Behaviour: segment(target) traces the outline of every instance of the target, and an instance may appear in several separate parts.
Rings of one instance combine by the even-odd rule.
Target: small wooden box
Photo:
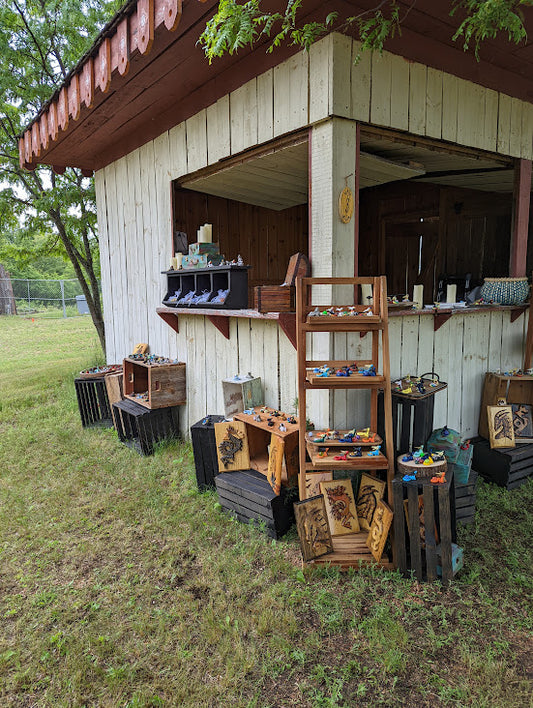
[[[264,313],[269,312],[291,312],[295,311],[295,290],[294,286],[284,285],[264,285],[254,287],[254,308],[260,312]]]
[[[256,406],[262,406],[264,402],[260,376],[255,378],[236,380],[238,379],[223,379],[222,382],[225,417],[230,418],[246,409],[250,409]]]
[[[183,405],[186,401],[186,394],[185,363],[180,362],[176,363],[151,365],[144,362],[124,358],[123,367],[124,378],[123,382],[124,396],[138,404],[150,409],[162,408],[172,406]]]

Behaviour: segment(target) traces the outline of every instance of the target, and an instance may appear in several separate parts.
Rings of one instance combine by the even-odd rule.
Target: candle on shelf
[[[370,284],[361,284],[361,304],[367,306],[373,304],[373,300],[372,285]]]
[[[413,301],[415,309],[423,309],[423,285],[414,285],[413,294]]]
[[[182,263],[183,255],[181,252],[177,252],[175,257],[176,263],[176,267],[175,269],[177,270],[182,268]]]
[[[206,238],[205,242],[207,243],[211,243],[212,241],[212,224],[207,223],[205,224],[204,225],[204,233]]]
[[[177,270],[178,268],[177,262],[177,258],[176,257],[172,257],[171,260],[171,265],[172,269]]]
[[[449,284],[448,286],[447,284],[446,302],[449,303],[455,303],[456,301],[456,297],[457,285],[455,284]]]
[[[203,242],[202,237],[202,227],[200,227],[197,231],[197,241],[198,243],[202,243]]]

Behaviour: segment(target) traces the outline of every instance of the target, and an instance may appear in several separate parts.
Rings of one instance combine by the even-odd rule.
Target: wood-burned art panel
[[[229,261],[241,255],[245,263],[252,266],[249,272],[249,283],[250,303],[253,302],[253,286],[267,284],[280,285],[284,280],[290,256],[297,252],[308,253],[308,217],[306,204],[277,211],[240,202],[184,189],[176,185],[173,197],[173,233],[182,232],[187,234],[187,243],[196,242],[197,229],[204,223],[213,223],[213,240],[219,242],[221,252]]]

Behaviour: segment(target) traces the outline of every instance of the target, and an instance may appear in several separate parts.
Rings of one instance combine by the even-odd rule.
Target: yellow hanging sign
[[[342,191],[339,197],[339,214],[340,218],[343,223],[348,223],[351,219],[353,214],[354,208],[354,197],[352,192],[349,187],[345,187]]]

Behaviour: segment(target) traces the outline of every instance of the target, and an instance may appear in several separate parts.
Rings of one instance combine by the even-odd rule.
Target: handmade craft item
[[[333,472],[329,471],[330,472],[325,472],[315,473],[317,472],[306,473],[306,498],[310,498],[321,494],[320,483],[333,480]]]
[[[294,508],[296,523],[300,544],[303,559],[305,562],[332,552],[333,550],[331,535],[328,524],[323,495],[318,495],[305,500],[294,503]]]
[[[220,471],[241,470],[250,468],[250,459],[246,427],[245,422],[235,420],[232,422],[223,422],[214,424],[218,460]]]
[[[360,527],[365,530],[369,531],[378,502],[382,499],[386,485],[384,481],[364,473],[362,473],[357,497],[356,508]]]
[[[512,407],[510,406],[487,406],[487,411],[489,430],[490,448],[515,447],[515,439],[513,423],[513,416]]]
[[[329,482],[321,482],[320,486],[324,499],[329,526],[332,536],[354,533],[360,530],[352,486],[350,478],[341,480],[333,480]]]
[[[513,416],[513,425],[515,440],[519,442],[525,439],[533,438],[533,429],[532,406],[525,404],[513,404],[511,405]]]
[[[367,545],[376,561],[379,562],[381,559],[386,541],[391,525],[393,517],[393,513],[389,506],[381,499],[377,505],[366,542]]]

